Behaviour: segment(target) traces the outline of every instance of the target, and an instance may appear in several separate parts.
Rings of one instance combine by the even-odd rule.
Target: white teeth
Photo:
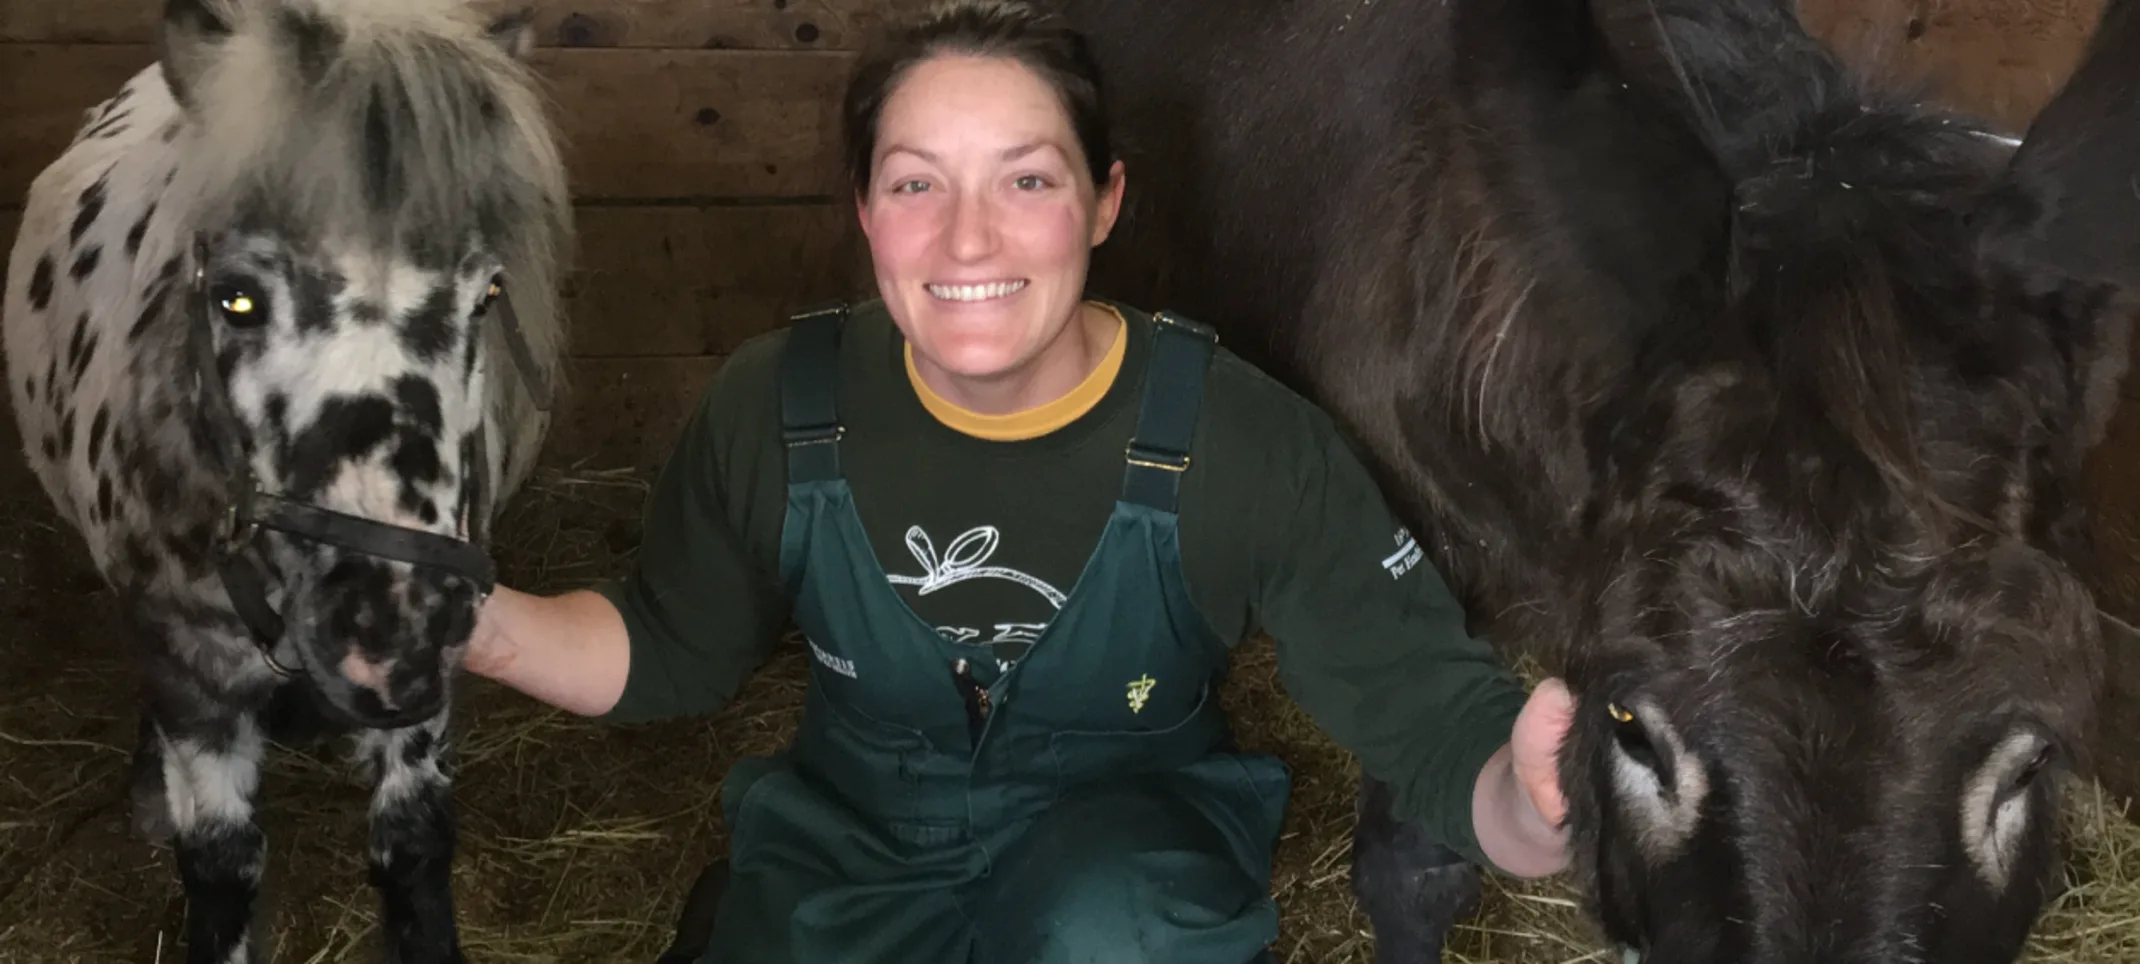
[[[926,286],[932,295],[945,300],[975,302],[1006,296],[1023,288],[1027,282],[1021,280],[1010,282],[1003,282],[975,285],[948,285],[930,284]]]

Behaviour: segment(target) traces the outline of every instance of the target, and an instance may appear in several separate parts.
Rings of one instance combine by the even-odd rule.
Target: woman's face
[[[1063,104],[1047,83],[1014,59],[941,56],[912,67],[882,107],[871,180],[858,200],[861,225],[869,240],[880,293],[918,357],[955,376],[985,380],[1015,373],[1058,342],[1081,302],[1090,248],[1104,240],[1116,216],[1122,180],[1118,161],[1105,194],[1097,193]]]

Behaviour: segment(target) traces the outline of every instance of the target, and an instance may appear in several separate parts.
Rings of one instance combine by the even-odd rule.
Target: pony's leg
[[[129,784],[133,831],[141,840],[153,846],[161,847],[170,845],[175,832],[163,774],[163,762],[158,731],[150,714],[145,708],[139,721],[136,744],[130,766]]]
[[[1456,852],[1429,839],[1418,830],[1397,820],[1391,812],[1392,794],[1387,785],[1363,775],[1353,842],[1351,884],[1353,893],[1371,922],[1376,944],[1376,964],[1433,964],[1442,960],[1443,946],[1453,925],[1477,912],[1482,898],[1481,871]]]
[[[398,964],[454,964],[463,961],[455,923],[450,877],[457,836],[450,781],[441,763],[448,713],[443,711],[422,724],[390,731],[364,731],[357,744],[361,760],[375,771],[377,780],[371,809],[370,856],[371,881],[378,891],[382,909],[381,931],[386,960]]]
[[[251,958],[255,902],[266,859],[266,840],[255,820],[253,803],[263,746],[251,714],[204,704],[182,718],[163,714],[152,721],[175,847],[177,864],[186,901],[186,939],[189,964],[243,964]]]

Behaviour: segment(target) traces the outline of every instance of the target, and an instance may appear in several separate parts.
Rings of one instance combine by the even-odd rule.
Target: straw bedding
[[[464,694],[458,731],[460,840],[456,897],[471,959],[488,962],[650,962],[667,941],[677,902],[698,868],[724,850],[715,790],[732,760],[782,745],[794,723],[805,668],[790,645],[781,649],[734,704],[713,718],[636,727],[594,725],[482,683]],[[173,961],[183,906],[168,855],[126,835],[125,781],[135,716],[114,615],[79,551],[33,496],[16,494],[0,510],[0,618],[13,621],[0,635],[0,959],[21,964],[102,961]],[[1244,648],[1226,696],[1249,746],[1281,753],[1295,769],[1296,789],[1273,883],[1284,912],[1281,960],[1357,964],[1371,961],[1371,938],[1348,893],[1346,874],[1355,769],[1279,691],[1268,641]],[[265,899],[282,962],[369,960],[376,911],[360,863],[366,793],[333,745],[272,749],[261,797],[272,862]],[[515,587],[564,589],[617,572],[635,544],[644,477],[624,472],[552,471],[538,479],[501,528],[503,576]],[[2030,960],[2087,964],[2140,959],[2140,830],[2091,784],[2073,799],[2065,885],[2039,930]],[[1486,909],[1457,936],[1451,961],[1559,964],[1608,960],[1566,886],[1489,877]]]

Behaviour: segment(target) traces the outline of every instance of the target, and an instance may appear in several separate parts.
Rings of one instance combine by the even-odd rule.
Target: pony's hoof
[[[149,800],[136,799],[132,801],[131,830],[135,837],[149,846],[161,849],[169,849],[176,831],[160,793],[156,798]]]
[[[1456,924],[1478,912],[1484,895],[1481,869],[1465,861],[1434,866],[1397,868],[1370,861],[1354,870],[1354,894],[1370,921],[1375,937],[1375,964],[1440,964],[1444,958],[1444,947]]]

